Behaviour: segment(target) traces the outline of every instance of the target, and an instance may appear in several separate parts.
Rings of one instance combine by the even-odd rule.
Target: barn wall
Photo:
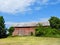
[[[13,36],[18,35],[23,35],[21,36],[26,35],[31,35],[31,31],[34,35],[35,33],[35,27],[15,27],[14,29]]]

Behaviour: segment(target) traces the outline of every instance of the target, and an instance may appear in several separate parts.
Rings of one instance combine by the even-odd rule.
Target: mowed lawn
[[[49,37],[51,38],[47,37],[7,37],[9,38],[0,39],[0,45],[60,45],[60,38],[53,38]]]

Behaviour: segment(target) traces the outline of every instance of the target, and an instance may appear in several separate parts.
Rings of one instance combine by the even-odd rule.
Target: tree
[[[0,39],[2,35],[2,29],[0,25]]]
[[[13,35],[12,34],[14,30],[14,27],[11,27],[7,30],[9,31],[9,35]]]
[[[57,17],[54,16],[49,19],[50,25],[51,27],[56,29],[60,29],[60,19]]]
[[[35,30],[35,35],[38,36],[43,36],[44,34],[44,30],[43,32],[44,29],[42,25],[43,24],[38,23],[38,25]]]
[[[0,16],[0,38],[3,37],[5,37],[6,33],[5,26],[4,22],[5,23],[3,16]]]

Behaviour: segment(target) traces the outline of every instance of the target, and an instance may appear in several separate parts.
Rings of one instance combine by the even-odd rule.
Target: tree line
[[[35,30],[35,36],[40,36],[53,37],[60,37],[60,18],[53,16],[48,20],[50,24],[50,26],[46,27],[45,28],[42,24],[38,23],[38,25]],[[0,16],[0,38],[3,38],[8,36],[12,36],[12,34],[14,30],[14,29],[15,28],[11,27],[8,29],[7,29],[5,25],[5,21],[3,17],[4,16]],[[7,30],[9,33],[7,36]]]

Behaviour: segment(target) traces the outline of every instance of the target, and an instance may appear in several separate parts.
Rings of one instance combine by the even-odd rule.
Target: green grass
[[[7,37],[9,38],[0,39],[0,45],[60,45],[60,38],[53,38],[49,37],[51,38],[47,37]]]

